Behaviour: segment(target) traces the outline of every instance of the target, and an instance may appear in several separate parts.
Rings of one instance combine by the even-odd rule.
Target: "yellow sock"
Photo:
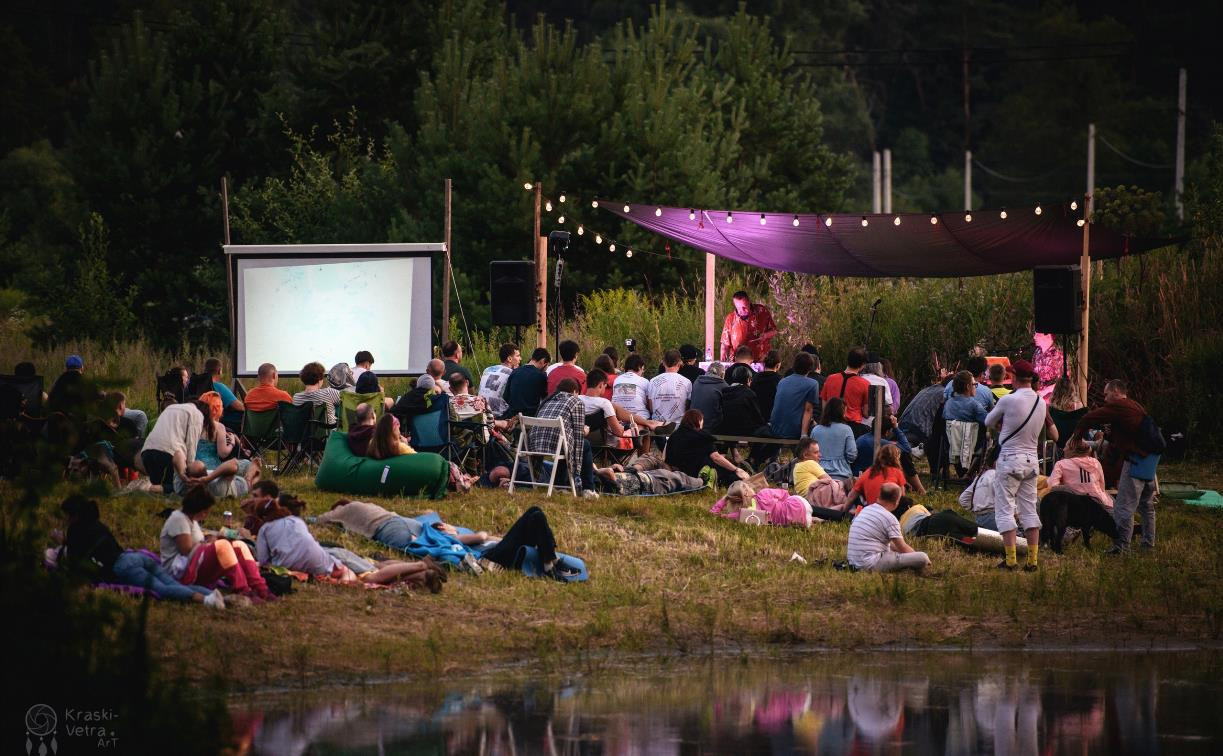
[[[1017,566],[1016,546],[1005,546],[1005,561],[1008,566]]]
[[[1038,565],[1038,552],[1039,548],[1038,544],[1030,543],[1028,546],[1028,564],[1034,566]]]

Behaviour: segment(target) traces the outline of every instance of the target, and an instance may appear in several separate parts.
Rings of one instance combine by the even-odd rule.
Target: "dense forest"
[[[629,258],[595,251],[573,255],[572,295],[611,286],[673,292],[695,268],[697,254],[617,223],[588,206],[592,196],[785,212],[870,210],[872,152],[887,147],[893,154],[895,209],[919,211],[962,207],[964,150],[972,149],[974,207],[1061,201],[1084,192],[1087,123],[1098,126],[1097,187],[1126,187],[1156,210],[1146,232],[1186,236],[1172,208],[1178,68],[1189,69],[1187,179],[1191,187],[1210,171],[1204,156],[1223,97],[1213,36],[1223,24],[1218,2],[1149,3],[846,0],[683,3],[415,0],[385,3],[125,0],[13,1],[0,17],[0,315],[28,318],[37,341],[143,336],[162,348],[225,343],[226,333],[220,185],[226,176],[235,243],[437,240],[442,234],[443,179],[454,180],[454,263],[459,294],[473,328],[487,324],[487,262],[529,256],[531,199],[522,184],[540,179],[551,197],[572,196],[570,218],[657,254]]]

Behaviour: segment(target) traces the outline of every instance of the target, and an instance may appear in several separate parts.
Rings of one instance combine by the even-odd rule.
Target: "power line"
[[[1139,160],[1123,152],[1105,138],[1097,131],[1096,138],[1117,155],[1123,159],[1140,166],[1160,170],[1172,169],[1173,164],[1155,164]]]

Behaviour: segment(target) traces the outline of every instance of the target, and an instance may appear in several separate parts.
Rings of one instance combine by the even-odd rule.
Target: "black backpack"
[[[1135,440],[1140,451],[1147,455],[1164,453],[1167,447],[1166,441],[1160,428],[1149,414],[1145,414],[1138,428]]]

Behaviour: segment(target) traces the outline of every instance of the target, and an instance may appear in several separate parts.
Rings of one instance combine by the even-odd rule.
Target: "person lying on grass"
[[[730,519],[739,519],[741,509],[759,509],[769,513],[769,522],[774,525],[783,526],[810,527],[812,520],[812,507],[803,497],[792,494],[787,489],[767,488],[757,491],[746,481],[736,481],[729,486],[725,496],[713,505],[709,512]]]
[[[603,483],[604,490],[617,495],[628,496],[668,494],[703,488],[706,483],[703,479],[687,475],[682,472],[659,468],[644,470],[633,467],[626,468],[618,463],[608,467],[596,468],[596,474]]]
[[[196,585],[182,585],[157,561],[143,552],[123,550],[109,529],[100,520],[97,501],[79,496],[71,496],[62,503],[61,508],[67,518],[68,524],[63,546],[60,550],[58,564],[84,573],[93,579],[136,587],[155,592],[160,597],[167,600],[199,603],[214,609],[225,609],[225,602],[219,591]]]
[[[343,583],[356,583],[389,584],[399,582],[426,587],[433,593],[439,593],[445,578],[441,567],[428,556],[419,561],[390,560],[360,565],[366,569],[356,572],[329,550],[322,547],[310,532],[302,517],[307,503],[288,494],[282,494],[278,499],[268,499],[259,504],[256,514],[263,522],[256,545],[256,555],[259,563],[281,567],[315,576],[325,576]]]
[[[906,543],[901,533],[900,523],[893,513],[900,500],[903,489],[898,485],[889,481],[881,486],[878,500],[861,511],[854,519],[850,526],[847,550],[848,561],[855,569],[878,572],[890,572],[912,568],[920,573],[931,563],[925,552],[916,551]]]
[[[250,495],[240,502],[240,507],[245,515],[241,530],[246,532],[241,537],[252,540],[256,538],[263,521],[258,517],[257,512],[259,505],[268,500],[277,498],[280,494],[279,487],[275,481],[268,479],[262,479],[251,487]]]

